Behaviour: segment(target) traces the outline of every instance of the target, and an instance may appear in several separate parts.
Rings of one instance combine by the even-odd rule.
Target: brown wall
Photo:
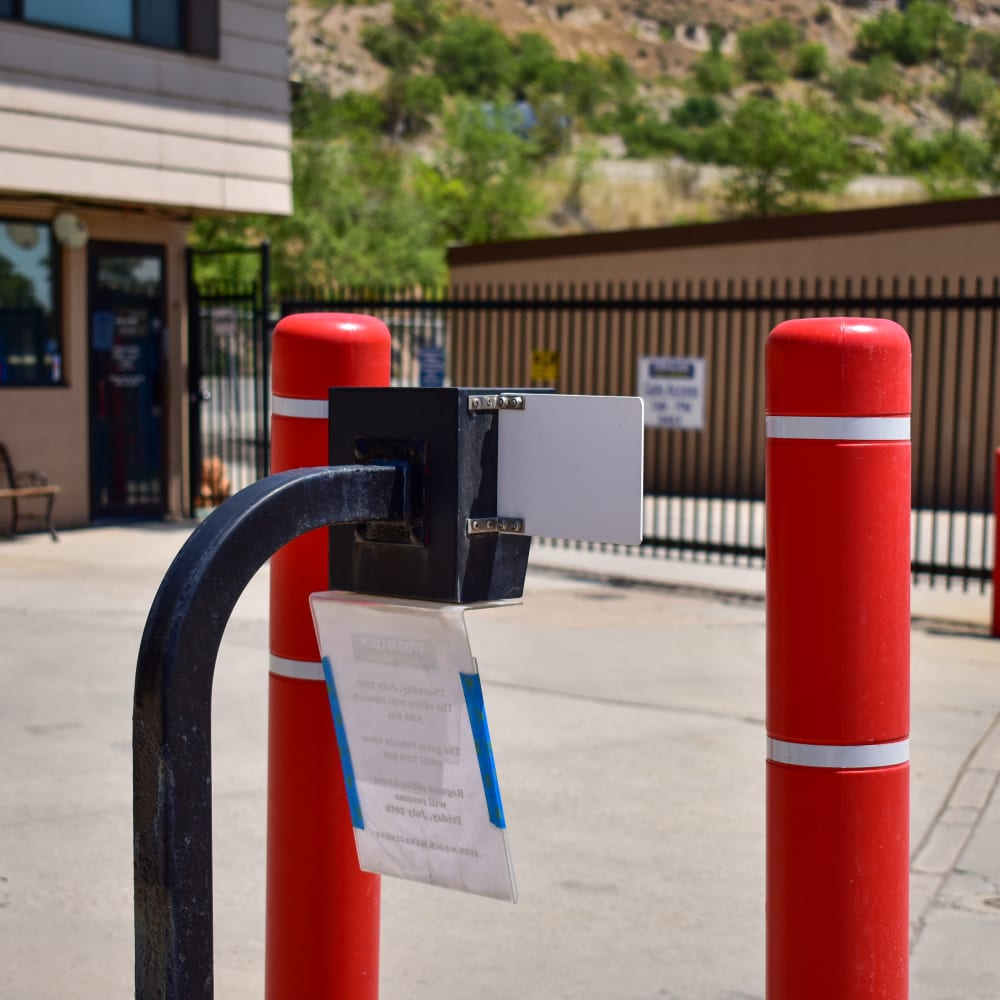
[[[87,297],[87,249],[61,250],[64,385],[40,388],[0,388],[0,434],[18,467],[44,470],[63,489],[54,507],[57,527],[82,526],[90,520],[90,485]],[[167,381],[167,505],[169,514],[181,515],[187,493],[187,471],[183,456],[187,430],[186,381],[186,296],[184,258],[186,224],[141,213],[78,209],[76,213],[83,219],[93,240],[159,244],[165,247],[167,291],[166,377]],[[0,217],[21,217],[35,221],[49,221],[59,208],[55,203],[0,200]],[[0,510],[0,523],[7,524],[8,513]]]
[[[455,248],[449,252],[450,279],[454,286],[518,284],[524,282],[556,283],[617,282],[692,282],[818,279],[891,280],[992,277],[1000,271],[1000,198],[977,199],[764,220],[750,220],[521,241]]]

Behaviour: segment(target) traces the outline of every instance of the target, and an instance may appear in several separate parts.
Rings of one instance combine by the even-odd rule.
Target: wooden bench
[[[54,541],[59,541],[53,523],[53,508],[56,497],[60,491],[60,486],[49,484],[46,474],[36,471],[15,471],[7,447],[0,441],[0,500],[10,499],[12,507],[11,535],[17,534],[20,519],[30,519],[44,524]],[[20,500],[45,500],[45,513],[24,513],[19,507]]]

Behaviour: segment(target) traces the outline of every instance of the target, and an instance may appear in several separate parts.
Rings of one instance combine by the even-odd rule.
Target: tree
[[[527,235],[530,223],[540,208],[531,186],[531,145],[516,133],[517,120],[503,109],[486,107],[476,102],[460,100],[444,118],[446,140],[434,165],[422,165],[418,175],[418,192],[432,211],[437,222],[441,245],[450,242],[478,243]]]
[[[806,208],[806,194],[832,190],[844,181],[851,168],[848,145],[839,121],[819,109],[752,96],[738,106],[731,120],[719,129],[716,136],[717,156],[737,169],[728,186],[729,200],[742,214],[770,216]]]
[[[490,99],[499,96],[513,85],[516,75],[516,66],[513,48],[506,36],[492,23],[470,15],[460,15],[445,21],[434,45],[434,69],[443,81],[448,92]]]

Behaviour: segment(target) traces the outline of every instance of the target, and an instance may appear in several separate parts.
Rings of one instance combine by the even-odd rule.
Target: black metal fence
[[[261,256],[253,262],[258,273],[255,280],[198,282],[193,252],[189,257],[189,329],[188,348],[190,507],[196,513],[212,508],[233,493],[269,474],[270,363],[270,302],[268,296],[267,245],[246,252]],[[238,255],[245,251],[228,249],[221,254]]]
[[[562,392],[635,394],[640,357],[703,358],[705,363],[704,420],[700,430],[646,429],[645,540],[637,553],[751,564],[764,560],[764,347],[769,330],[787,318],[826,315],[855,315],[895,319],[910,333],[913,350],[913,570],[919,580],[986,584],[992,563],[993,451],[1000,442],[1000,281],[988,283],[908,282],[747,282],[604,286],[544,285],[393,292],[343,290],[333,294],[282,300],[283,312],[328,309],[365,312],[382,317],[394,332],[394,376],[419,385],[422,332],[433,322],[438,337],[443,324],[451,383],[470,385],[552,386]]]
[[[339,290],[331,294],[283,296],[281,314],[305,311],[362,312],[380,317],[393,333],[393,385],[429,383],[444,351],[448,384],[494,386],[550,386],[569,393],[635,394],[640,357],[704,359],[703,416],[699,429],[646,429],[645,542],[633,554],[754,565],[764,560],[764,346],[770,329],[787,318],[823,315],[855,315],[896,319],[909,333],[913,348],[913,572],[918,580],[985,587],[992,570],[993,453],[1000,440],[1000,281],[988,283],[908,282],[721,283],[595,286],[553,285],[405,290]],[[267,381],[261,376],[253,424],[237,421],[244,440],[255,427],[253,457],[266,456]],[[201,323],[215,324],[222,303],[201,297]],[[242,377],[261,370],[258,356]]]

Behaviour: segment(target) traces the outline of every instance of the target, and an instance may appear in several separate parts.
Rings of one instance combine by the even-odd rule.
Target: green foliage
[[[986,117],[984,125],[983,139],[986,150],[987,161],[984,172],[984,178],[989,184],[992,190],[996,191],[1000,186],[1000,103],[994,103]]]
[[[866,100],[873,101],[889,95],[894,95],[898,92],[899,79],[893,58],[887,53],[882,53],[873,57],[866,66],[861,78],[861,96]]]
[[[967,60],[967,64],[970,68],[980,70],[994,78],[1000,78],[1000,35],[984,31],[978,31],[973,33],[969,41]]]
[[[637,80],[634,72],[624,57],[617,52],[607,58],[605,74],[611,94],[613,100],[620,102],[632,99],[636,94],[638,87]]]
[[[444,86],[438,77],[416,74],[393,74],[387,84],[384,101],[384,117],[386,121],[386,131],[393,135],[416,135],[430,127],[431,118],[440,113],[443,104]]]
[[[716,158],[719,128],[723,127],[721,107],[711,96],[690,96],[680,105],[672,109],[668,118],[664,120],[649,106],[641,104],[631,105],[627,119],[621,125],[621,134],[629,156],[639,158],[667,154],[676,154],[694,162],[710,162]]]
[[[445,9],[440,0],[393,0],[392,9],[392,20],[395,26],[409,37],[419,43],[424,43],[439,31],[445,18]]]
[[[621,136],[625,144],[627,156],[638,158],[645,158],[666,153],[676,153],[692,159],[694,145],[692,137],[687,130],[668,120],[661,120],[650,108],[643,108],[634,113],[621,127]]]
[[[418,64],[429,39],[439,31],[444,18],[439,0],[393,0],[391,21],[386,24],[369,24],[362,29],[361,40],[364,47],[377,61],[396,72],[408,72]]]
[[[941,107],[950,112],[954,120],[980,115],[986,108],[996,93],[996,85],[987,73],[977,70],[959,70],[953,74],[952,78],[935,88],[934,95]]]
[[[361,33],[361,41],[363,46],[379,63],[393,70],[407,70],[414,66],[419,58],[420,52],[417,44],[394,24],[366,24]]]
[[[717,23],[713,22],[708,25],[708,32],[710,48],[711,52],[717,53],[721,52],[722,45],[725,39],[727,32],[726,28]]]
[[[386,116],[382,100],[376,94],[350,91],[335,99],[319,84],[305,80],[293,92],[291,119],[293,134],[302,139],[330,139],[338,136],[377,132],[385,128]]]
[[[728,195],[732,204],[743,214],[769,216],[804,209],[807,194],[835,189],[853,169],[846,136],[839,120],[819,109],[755,97],[751,97],[738,106],[730,122],[718,131],[716,153],[722,161],[732,164],[738,170],[729,185]]]
[[[801,37],[799,29],[786,19],[778,18],[745,29],[737,35],[738,60],[743,73],[748,80],[759,82],[780,82],[788,76],[788,54]]]
[[[425,202],[430,206],[437,221],[439,246],[452,242],[475,243],[526,236],[531,221],[540,209],[530,183],[531,171],[530,150],[527,143],[515,133],[511,118],[472,101],[460,100],[444,119],[446,141],[434,165],[421,165],[418,174],[418,191]]]
[[[877,18],[864,22],[859,28],[856,38],[857,48],[863,56],[869,57],[882,53],[890,54],[898,63],[905,65],[918,65],[942,56],[950,35],[954,31],[955,23],[951,10],[943,0],[912,0],[903,11],[890,9],[882,11]]]
[[[733,63],[720,52],[712,50],[703,54],[694,67],[692,74],[694,85],[699,92],[707,95],[726,94],[731,91],[737,80],[737,71]]]
[[[857,105],[846,108],[841,119],[843,128],[846,134],[851,137],[876,138],[882,133],[884,126],[882,118],[877,112],[867,111]]]
[[[850,106],[859,99],[874,101],[890,95],[895,96],[899,89],[899,72],[894,58],[885,52],[873,57],[865,66],[849,65],[829,74],[828,79],[830,88],[842,104]]]
[[[602,106],[610,97],[609,81],[605,66],[595,57],[585,54],[576,61],[564,61],[563,92],[572,113],[587,121],[594,120]]]
[[[680,105],[671,110],[670,117],[671,122],[682,128],[703,128],[719,120],[721,116],[721,110],[717,101],[712,96],[690,96]]]
[[[990,142],[981,140],[964,132],[942,131],[926,138],[917,138],[910,129],[900,128],[893,131],[887,152],[887,169],[893,173],[918,176],[934,197],[967,197],[978,193],[978,181],[991,178],[992,165]]]
[[[531,160],[541,162],[564,152],[569,148],[572,138],[572,122],[565,102],[559,95],[544,95],[533,100],[530,106],[535,116],[535,121],[526,135],[521,131],[522,137],[530,140],[528,147],[528,155]]]
[[[493,23],[468,15],[461,15],[445,20],[433,46],[434,70],[440,77],[449,93],[478,97],[486,99],[496,97],[511,87],[516,79],[516,66],[513,47],[504,34]]]
[[[515,41],[514,48],[516,63],[514,83],[517,89],[527,92],[549,94],[558,92],[562,85],[565,66],[557,56],[551,43],[543,34],[532,32],[520,34]]]
[[[795,78],[805,80],[815,80],[820,78],[826,70],[828,62],[828,54],[826,46],[821,43],[802,43],[795,50],[792,74]]]
[[[402,283],[426,283],[440,280],[444,273],[443,251],[436,237],[434,216],[413,194],[408,184],[407,162],[403,155],[371,138],[356,136],[349,141],[297,143],[293,153],[295,213],[289,218],[276,220],[266,227],[272,242],[272,269],[275,282],[282,288],[308,284],[380,284],[391,278]]]
[[[289,289],[311,285],[404,283],[409,284],[436,283],[446,276],[446,265],[433,214],[413,194],[408,178],[406,159],[394,149],[383,146],[374,136],[357,133],[349,140],[296,139],[293,150],[293,213],[289,218],[253,217],[199,220],[192,229],[192,244],[206,248],[271,240],[272,280],[276,288]],[[244,271],[251,262],[243,256],[226,256],[219,260],[211,277],[239,280],[249,277]]]

